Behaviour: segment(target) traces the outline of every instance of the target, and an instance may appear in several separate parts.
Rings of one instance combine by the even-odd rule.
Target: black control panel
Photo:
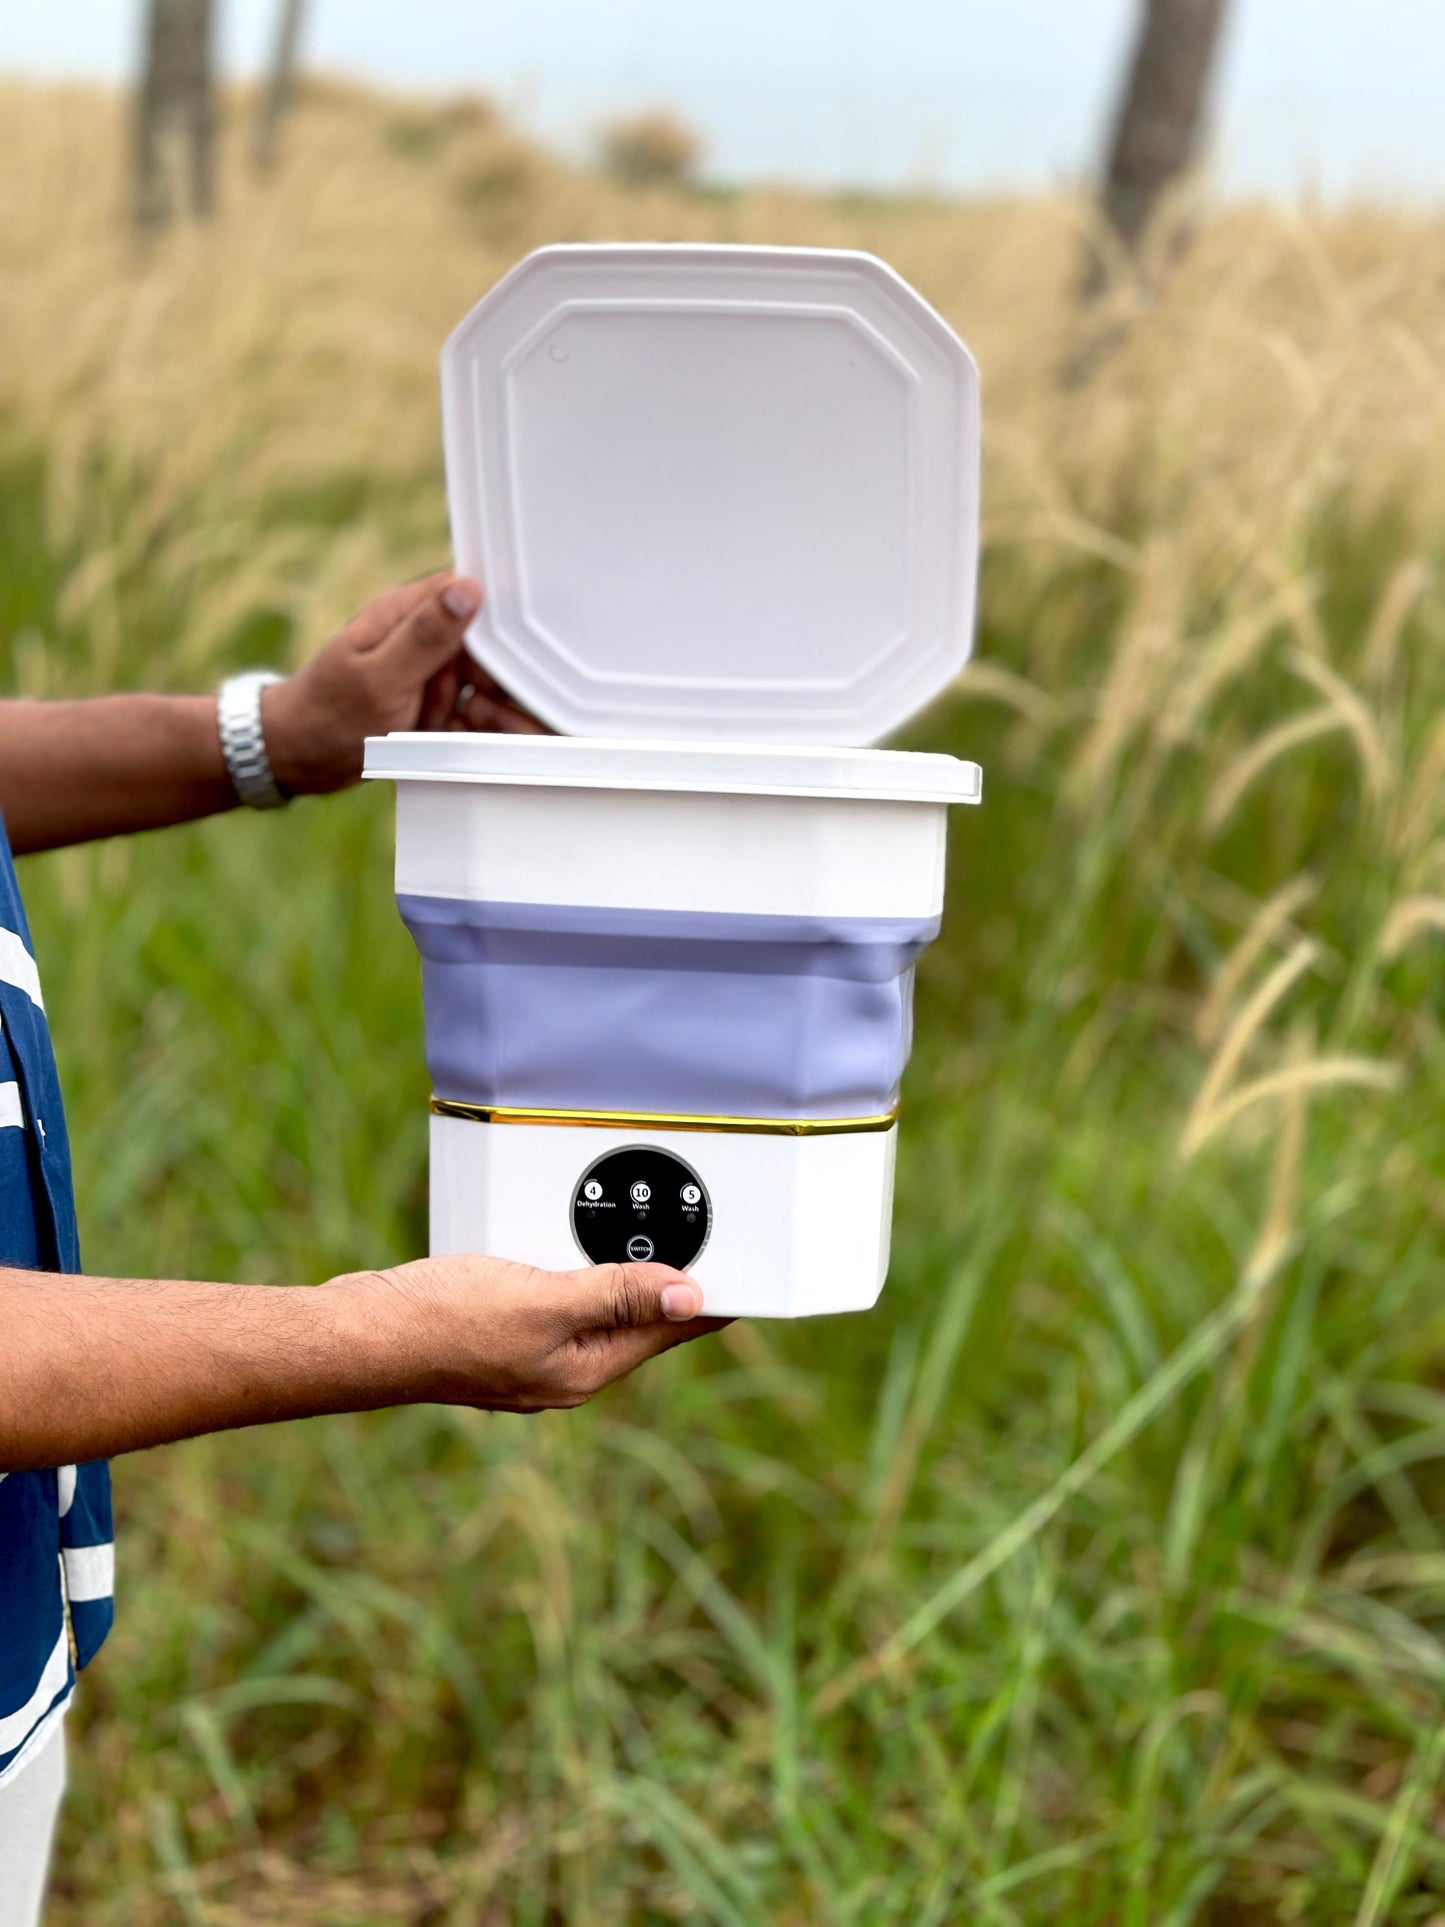
[[[574,1189],[572,1205],[573,1233],[580,1248],[593,1263],[657,1261],[683,1270],[696,1259],[708,1239],[711,1217],[710,1201],[700,1178],[686,1163],[668,1153],[647,1146],[625,1147],[602,1156],[582,1173]]]

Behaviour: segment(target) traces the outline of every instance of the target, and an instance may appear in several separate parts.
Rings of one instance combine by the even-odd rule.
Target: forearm
[[[178,1281],[134,1281],[0,1269],[0,1472],[106,1457],[207,1432],[330,1412],[374,1408],[425,1392],[404,1328],[388,1315],[387,1293],[369,1291],[361,1275],[308,1290]]]
[[[0,701],[0,803],[14,850],[32,852],[121,833],[162,827],[227,810],[237,801],[222,755],[215,698],[137,694],[72,701]]]

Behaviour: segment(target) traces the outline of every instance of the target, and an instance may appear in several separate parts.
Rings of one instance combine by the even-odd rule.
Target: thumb
[[[560,1308],[565,1348],[585,1360],[586,1375],[594,1390],[615,1381],[657,1355],[718,1329],[729,1321],[702,1317],[703,1293],[695,1281],[663,1264],[618,1264],[570,1274],[568,1302]]]
[[[695,1281],[669,1266],[656,1263],[605,1264],[572,1275],[568,1318],[576,1332],[632,1331],[660,1325],[686,1323],[702,1313],[703,1293]]]
[[[440,577],[431,590],[407,610],[375,650],[372,659],[381,668],[414,684],[422,684],[459,654],[465,630],[481,605],[482,591],[478,584],[465,576]]]

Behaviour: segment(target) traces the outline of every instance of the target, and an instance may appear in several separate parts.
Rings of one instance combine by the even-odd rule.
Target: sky
[[[727,180],[778,179],[885,187],[1028,188],[1080,177],[1095,164],[1139,0],[310,0],[307,62],[405,91],[487,91],[535,131],[573,151],[585,150],[608,120],[643,107],[667,105],[703,136],[708,173]],[[1212,155],[1217,181],[1229,192],[1429,200],[1445,193],[1445,0],[1235,0],[1217,97]],[[122,80],[133,68],[142,0],[0,0],[0,72]],[[278,0],[220,0],[225,65],[232,74],[254,71],[267,45]]]

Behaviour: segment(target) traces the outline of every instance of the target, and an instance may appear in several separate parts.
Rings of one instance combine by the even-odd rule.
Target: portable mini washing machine
[[[566,246],[530,255],[461,323],[442,355],[444,433],[456,563],[487,589],[467,645],[492,675],[562,735],[397,734],[367,743],[366,776],[397,783],[397,902],[421,953],[432,1103],[431,1249],[484,1251],[553,1268],[624,1259],[665,1261],[695,1274],[713,1314],[783,1316],[867,1308],[887,1270],[899,1082],[909,1050],[913,963],[940,927],[947,806],[980,800],[979,768],[951,757],[870,748],[956,676],[971,650],[978,528],[978,395],[974,363],[946,323],[871,256],[823,251],[679,246]]]

